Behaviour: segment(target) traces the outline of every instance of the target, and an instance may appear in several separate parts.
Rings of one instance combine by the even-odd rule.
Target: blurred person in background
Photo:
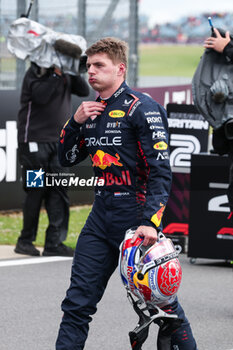
[[[220,155],[228,154],[230,159],[229,184],[227,192],[230,209],[231,213],[230,212],[229,219],[233,221],[233,118],[226,122],[219,128],[213,131],[213,147],[216,152]],[[233,64],[233,42],[231,39],[229,31],[226,31],[225,36],[222,36],[218,30],[218,29],[214,28],[214,32],[215,36],[208,37],[204,42],[204,47],[208,49],[212,49],[222,54]]]
[[[65,256],[73,256],[73,250],[62,243],[66,238],[68,229],[69,213],[69,200],[66,188],[60,186],[37,188],[26,187],[26,170],[40,170],[47,173],[60,173],[64,171],[59,162],[57,152],[59,135],[63,125],[67,118],[71,113],[71,94],[83,97],[88,96],[89,92],[89,87],[84,78],[80,75],[72,75],[64,74],[60,69],[55,67],[47,68],[40,67],[36,64],[31,62],[31,65],[25,75],[22,86],[20,103],[21,105],[18,114],[18,154],[19,160],[22,170],[23,187],[26,195],[23,207],[23,227],[15,248],[16,253],[36,256],[40,256],[40,251],[32,244],[36,239],[40,211],[43,200],[48,216],[49,223],[47,228],[43,255],[48,256],[56,255]]]

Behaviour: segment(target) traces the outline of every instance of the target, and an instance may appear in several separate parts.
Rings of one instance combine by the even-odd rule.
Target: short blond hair
[[[107,54],[110,59],[115,63],[124,63],[124,64],[127,70],[128,52],[128,46],[126,42],[114,37],[107,37],[102,39],[101,39],[96,42],[89,47],[86,51],[87,56],[91,56],[95,54],[102,53],[103,53]]]

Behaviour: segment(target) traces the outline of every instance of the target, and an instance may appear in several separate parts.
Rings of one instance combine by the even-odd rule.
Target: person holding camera
[[[37,256],[41,253],[33,244],[36,238],[40,211],[43,200],[48,216],[49,223],[46,231],[46,235],[43,255],[48,256],[73,256],[73,250],[62,243],[66,238],[68,229],[69,211],[69,200],[67,192],[67,188],[61,186],[34,188],[26,186],[26,182],[27,170],[40,170],[47,173],[59,173],[64,171],[58,160],[58,140],[61,129],[71,111],[71,93],[83,97],[88,96],[89,92],[89,85],[81,75],[73,75],[65,74],[57,67],[52,66],[49,68],[40,67],[31,61],[31,65],[27,71],[24,78],[21,92],[20,107],[18,114],[18,152],[19,160],[22,170],[23,187],[26,195],[23,206],[23,227],[15,248],[15,253]]]
[[[227,192],[230,209],[231,213],[230,212],[229,219],[233,220],[233,119],[231,119],[226,122],[219,128],[213,131],[213,145],[214,149],[219,155],[228,154],[230,158],[229,185]],[[204,47],[208,49],[212,49],[218,52],[223,54],[227,59],[233,63],[233,42],[231,39],[229,31],[226,30],[225,37],[221,35],[218,29],[214,28],[214,36],[208,37],[204,42]]]

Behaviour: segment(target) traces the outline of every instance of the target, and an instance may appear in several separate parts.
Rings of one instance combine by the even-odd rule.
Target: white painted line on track
[[[51,257],[44,257],[32,258],[22,259],[8,260],[0,261],[0,267],[16,266],[25,265],[37,264],[44,263],[54,262],[71,260],[74,258],[70,257],[66,257],[55,256]]]

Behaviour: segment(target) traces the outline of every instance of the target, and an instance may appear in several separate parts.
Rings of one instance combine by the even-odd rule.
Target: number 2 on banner
[[[200,153],[201,147],[199,140],[194,136],[193,135],[175,134],[171,134],[170,137],[170,146],[173,147],[177,147],[171,152],[170,157],[170,162],[171,166],[176,167],[190,167],[191,165],[191,154],[196,154]]]

